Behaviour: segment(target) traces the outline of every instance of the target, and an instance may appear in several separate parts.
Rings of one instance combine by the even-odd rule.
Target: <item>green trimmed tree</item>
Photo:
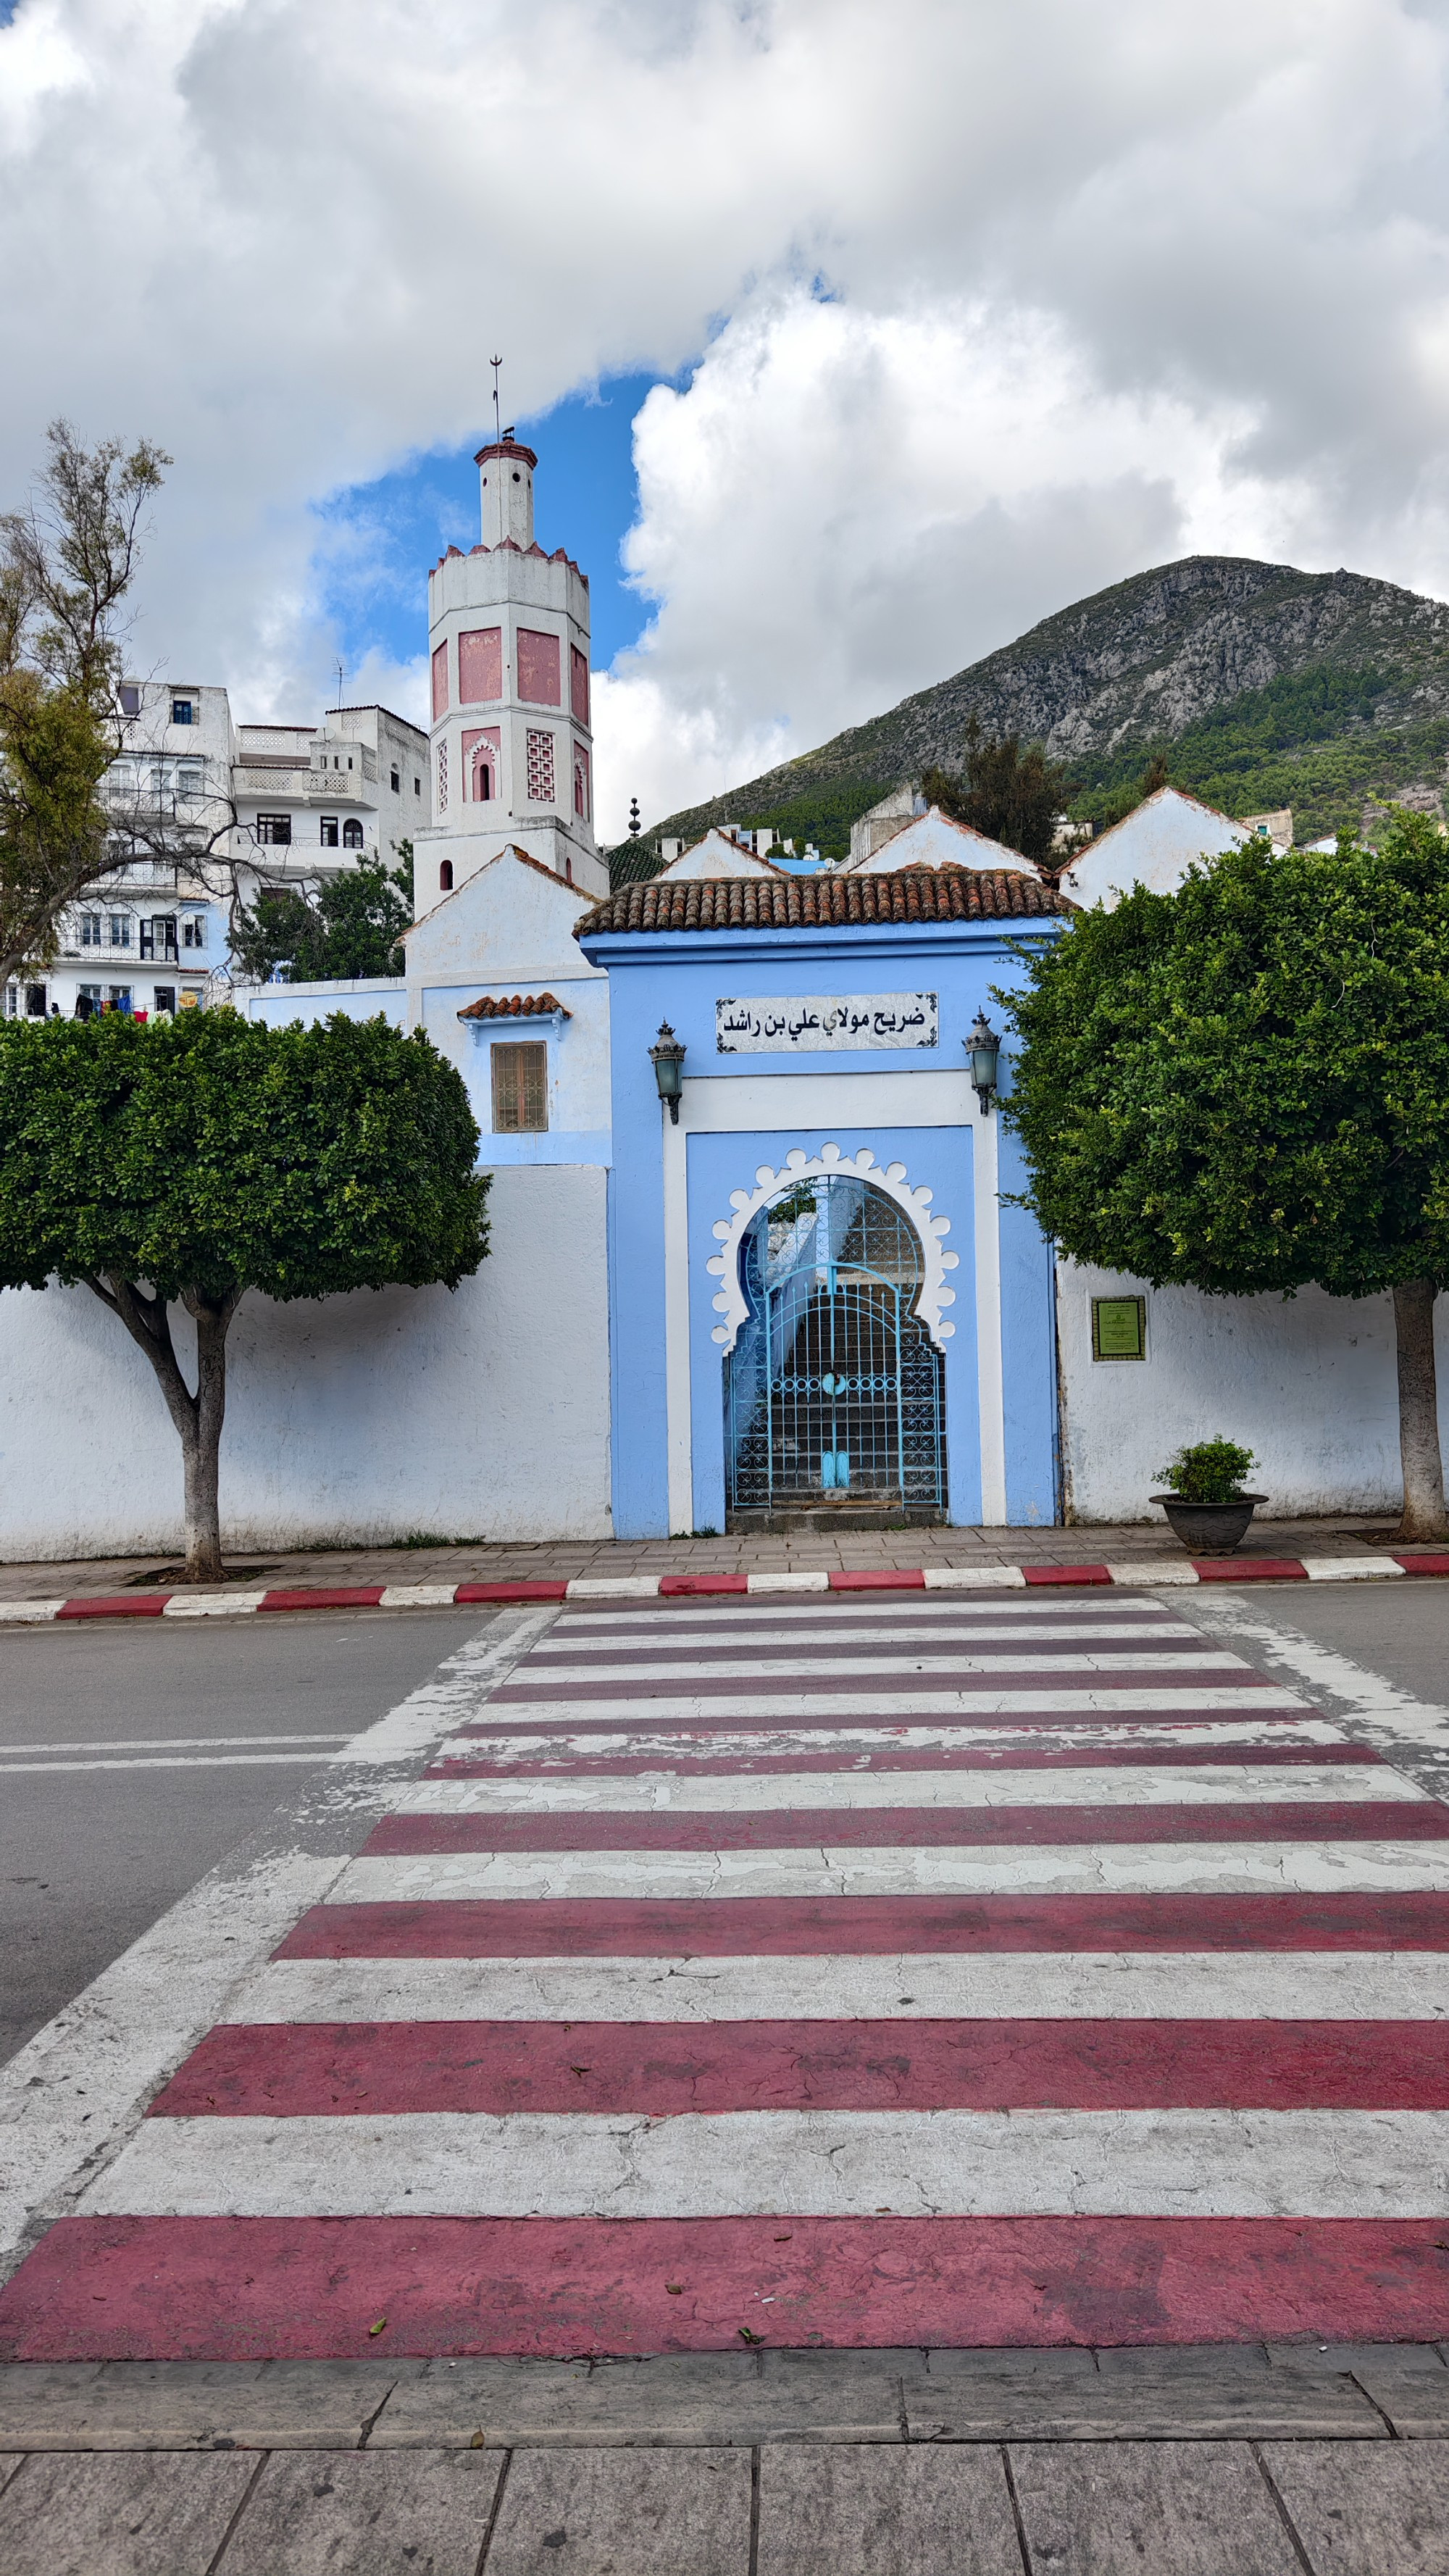
[[[0,515],[0,981],[53,953],[61,914],[83,889],[105,879],[115,863],[107,850],[114,817],[101,802],[100,784],[124,741],[119,623],[138,568],[145,512],[171,459],[147,440],[130,449],[114,438],[88,449],[62,419],[49,427],[47,462],[25,508]]]
[[[929,804],[1044,867],[1051,867],[1058,816],[1076,790],[1064,767],[1049,760],[1040,744],[1029,744],[1024,751],[1017,735],[988,739],[974,713],[966,725],[963,766],[959,776],[937,767],[926,770],[921,789]]]
[[[225,1409],[227,1333],[241,1299],[252,1288],[274,1299],[319,1298],[365,1287],[455,1285],[476,1271],[488,1248],[487,1178],[473,1170],[479,1139],[462,1080],[421,1033],[405,1037],[379,1019],[273,1029],[218,1009],[143,1026],[118,1013],[89,1020],[0,1024],[0,1287],[84,1283],[121,1322],[151,1362],[182,1445],[188,1579],[222,1578],[217,1467]],[[171,1333],[174,1305],[191,1316],[196,1336],[195,1389],[189,1385]]]
[[[1395,1308],[1403,1495],[1402,1538],[1441,1536],[1445,1518],[1433,1340],[1435,1294],[1449,1279],[1449,845],[1430,818],[1400,811],[1377,852],[1344,838],[1334,853],[1274,852],[1256,840],[1196,871],[1173,896],[1136,891],[1115,910],[1080,914],[1045,956],[1025,956],[1026,989],[998,995],[1022,1040],[1005,1113],[1022,1138],[1032,1173],[1025,1197],[1045,1230],[1073,1259],[1218,1295],[1289,1294],[1312,1282],[1341,1298],[1391,1291]]]
[[[251,911],[238,907],[230,942],[233,957],[242,975],[266,982],[280,965],[288,982],[383,976],[398,971],[402,960],[401,936],[412,924],[410,844],[404,866],[390,871],[380,857],[366,857],[322,884],[314,894],[294,887],[261,887]]]

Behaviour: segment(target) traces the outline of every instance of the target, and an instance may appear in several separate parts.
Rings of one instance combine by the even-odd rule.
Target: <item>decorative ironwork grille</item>
[[[749,1311],[725,1370],[727,1509],[796,1509],[852,1502],[918,1509],[945,1506],[943,1359],[912,1309],[923,1275],[920,1242],[902,1210],[885,1193],[858,1179],[823,1174],[788,1188],[752,1222],[741,1248],[741,1281]]]
[[[550,804],[554,801],[554,738],[550,732],[529,730],[526,737],[526,765],[528,802]]]

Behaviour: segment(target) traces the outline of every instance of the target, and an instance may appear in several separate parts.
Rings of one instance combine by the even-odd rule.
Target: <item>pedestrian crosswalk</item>
[[[1449,1808],[1151,1596],[828,1598],[570,1606],[414,1782],[151,2105],[151,2115],[0,2296],[3,2348],[22,2357],[641,2352],[739,2344],[1056,2343],[1282,2336],[1437,2337],[1449,2332]]]

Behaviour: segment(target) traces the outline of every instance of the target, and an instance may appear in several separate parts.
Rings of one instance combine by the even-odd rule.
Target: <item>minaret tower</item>
[[[452,545],[429,577],[432,826],[417,836],[415,887],[419,913],[470,876],[508,842],[588,893],[608,893],[608,871],[593,834],[593,752],[590,726],[589,581],[561,548],[546,556],[534,539],[533,499],[536,453],[507,431],[479,451],[482,538],[467,555]]]

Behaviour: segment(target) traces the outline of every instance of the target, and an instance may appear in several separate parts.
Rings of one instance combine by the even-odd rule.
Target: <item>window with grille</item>
[[[339,846],[340,830],[340,817],[324,815],[320,819],[320,846],[327,848],[335,848]]]
[[[111,914],[109,924],[111,948],[130,949],[132,939],[132,916],[124,913]]]
[[[292,818],[290,812],[282,813],[260,813],[256,816],[254,830],[257,843],[273,845],[290,845],[292,837]]]
[[[80,921],[82,948],[100,947],[102,943],[102,916],[98,913],[88,913],[81,914]]]
[[[350,816],[343,824],[343,846],[350,849],[359,850],[364,846],[363,826],[360,820]]]
[[[447,745],[445,740],[439,744],[437,750],[437,806],[440,813],[447,809],[448,801],[448,772]]]
[[[493,1126],[494,1133],[542,1132],[547,1130],[547,1047],[543,1042],[495,1044],[491,1050]]]
[[[552,804],[555,796],[554,773],[554,739],[550,732],[529,730],[526,740],[527,762],[527,795],[529,803]]]

